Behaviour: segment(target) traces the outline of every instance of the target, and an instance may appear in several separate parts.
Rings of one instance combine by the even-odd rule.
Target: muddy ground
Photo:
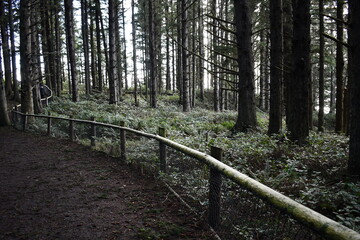
[[[106,154],[94,151],[87,147],[68,141],[20,132],[8,127],[1,127],[0,132],[0,239],[154,239],[214,239],[204,222],[196,217],[174,197],[160,181],[148,176],[144,176],[137,170]]]

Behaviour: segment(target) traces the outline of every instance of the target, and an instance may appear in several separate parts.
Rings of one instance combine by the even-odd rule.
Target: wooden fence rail
[[[221,149],[213,147],[211,155],[193,149],[166,138],[166,133],[165,129],[159,129],[159,135],[151,134],[126,127],[123,121],[120,126],[97,122],[94,119],[90,120],[84,120],[69,118],[42,115],[26,114],[13,110],[13,121],[17,120],[18,115],[22,116],[23,131],[26,129],[27,119],[29,117],[46,118],[48,125],[48,135],[51,131],[51,119],[69,121],[69,136],[74,141],[74,124],[78,123],[82,123],[91,125],[91,129],[90,140],[95,141],[96,129],[98,126],[111,128],[119,130],[120,136],[120,143],[121,157],[126,160],[126,131],[143,137],[158,140],[160,148],[160,170],[166,172],[166,146],[170,147],[198,160],[204,163],[210,167],[210,175],[209,214],[209,223],[215,230],[220,222],[220,205],[221,181],[221,176],[225,176],[243,188],[251,192],[260,198],[286,213],[327,239],[360,240],[360,234],[355,231],[344,226],[297,202],[257,181],[221,162],[222,153]]]

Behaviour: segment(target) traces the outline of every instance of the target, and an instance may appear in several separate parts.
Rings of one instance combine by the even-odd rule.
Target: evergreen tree
[[[251,11],[248,0],[234,0],[234,6],[235,16],[234,18],[236,27],[238,54],[238,62],[239,70],[238,75],[239,79],[238,88],[238,117],[235,126],[235,130],[243,132],[249,129],[257,126],[256,112],[255,107],[255,96],[253,60],[251,41]]]

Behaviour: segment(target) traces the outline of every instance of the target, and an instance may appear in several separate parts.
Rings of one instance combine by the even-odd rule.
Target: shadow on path
[[[205,224],[194,216],[159,182],[154,179],[140,175],[139,172],[111,157],[99,152],[93,151],[88,147],[76,144],[69,141],[28,134],[8,128],[0,128],[0,239],[150,239],[213,239]]]

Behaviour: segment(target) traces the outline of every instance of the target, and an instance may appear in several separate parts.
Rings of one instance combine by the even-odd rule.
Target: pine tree
[[[274,134],[279,133],[282,127],[282,85],[283,79],[282,75],[283,58],[283,37],[282,0],[270,0],[270,28],[271,48],[270,53],[271,57],[270,70],[270,102],[269,123],[268,134]]]
[[[292,44],[293,62],[292,79],[288,84],[288,111],[287,122],[290,133],[290,139],[300,144],[304,144],[309,133],[309,98],[310,70],[310,0],[295,0],[293,3],[293,39]]]
[[[251,39],[251,10],[248,1],[244,0],[234,0],[235,22],[237,35],[238,59],[239,72],[238,73],[239,80],[238,87],[238,117],[235,126],[235,130],[243,132],[257,126],[255,103],[254,75]]]
[[[356,0],[349,0],[349,10],[350,14],[349,29],[349,46],[351,50],[349,58],[350,78],[351,79],[350,86],[350,94],[351,98],[350,105],[351,110],[350,145],[349,151],[348,170],[348,174],[351,175],[360,176],[360,126],[359,122],[360,114],[360,71],[359,67],[360,61],[360,47],[359,49],[360,35],[359,29],[360,23],[360,2]]]
[[[76,60],[75,53],[75,44],[74,23],[73,6],[71,0],[64,0],[65,12],[65,25],[67,41],[68,54],[69,54],[68,58],[70,66],[71,78],[72,100],[74,102],[78,102],[79,100],[78,85],[78,77]]]

